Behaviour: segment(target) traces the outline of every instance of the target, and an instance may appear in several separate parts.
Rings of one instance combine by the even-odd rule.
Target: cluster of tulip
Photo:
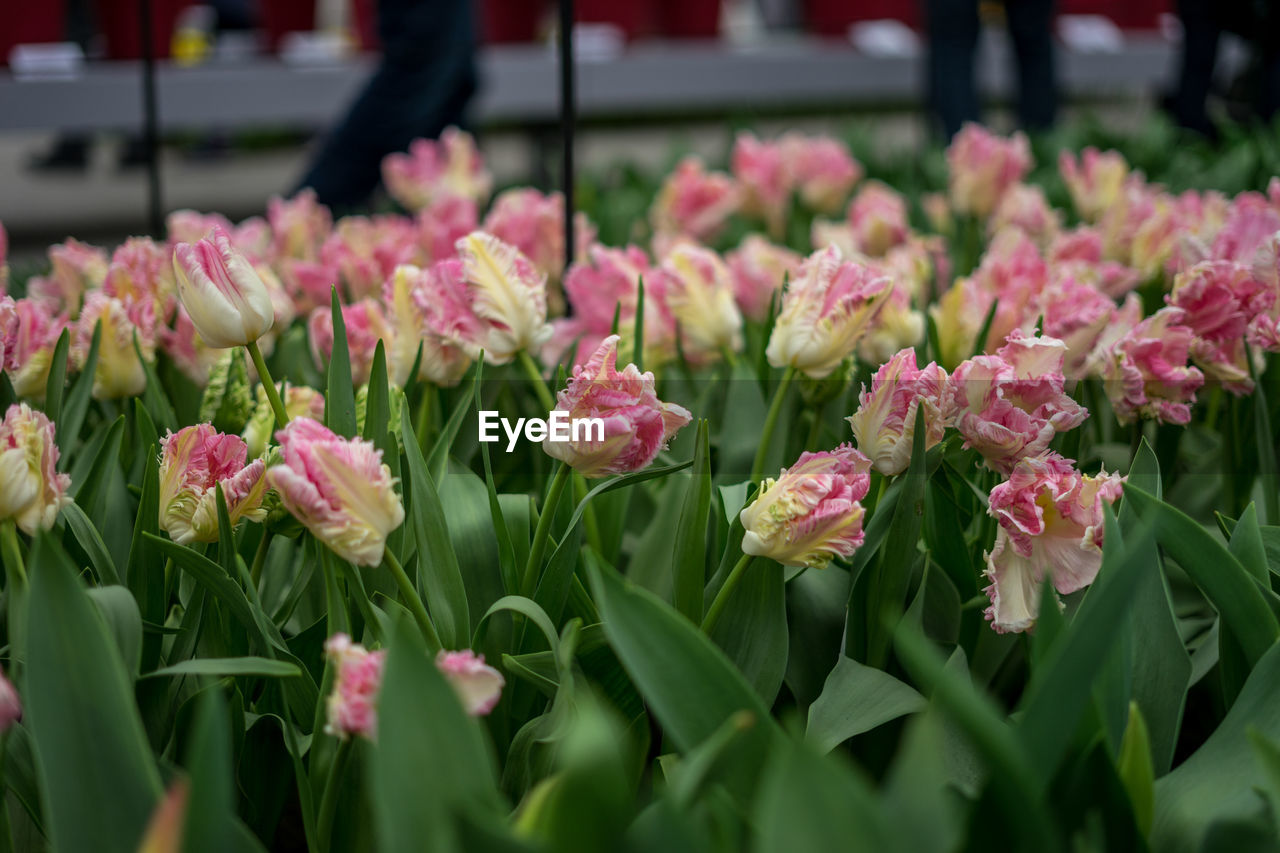
[[[376,738],[389,621],[403,604],[468,715],[492,713],[510,676],[549,680],[508,658],[503,674],[467,645],[469,566],[438,542],[456,522],[437,497],[454,451],[464,468],[477,452],[458,439],[485,365],[532,393],[535,411],[601,421],[604,433],[543,442],[527,471],[555,470],[531,490],[541,500],[515,546],[486,449],[482,467],[504,578],[479,612],[520,597],[528,606],[598,616],[584,581],[636,557],[624,509],[608,524],[596,495],[676,473],[675,448],[693,450],[693,478],[674,539],[673,567],[650,585],[723,647],[726,616],[754,571],[862,566],[888,548],[907,553],[900,579],[879,578],[871,612],[899,611],[933,540],[888,542],[870,531],[914,476],[968,483],[982,508],[957,522],[956,535],[982,550],[983,608],[996,633],[1027,631],[1064,597],[1093,584],[1103,563],[1105,529],[1126,478],[1105,470],[1103,435],[1131,423],[1136,454],[1145,424],[1188,425],[1206,381],[1215,413],[1226,395],[1257,396],[1258,425],[1268,421],[1260,384],[1268,353],[1280,352],[1280,178],[1264,192],[1170,194],[1131,171],[1118,152],[1063,153],[1059,169],[1075,206],[1070,229],[1039,188],[1023,182],[1032,164],[1027,141],[966,126],[948,149],[949,189],[918,200],[931,234],[911,226],[912,201],[871,179],[837,140],[788,134],[775,141],[739,136],[726,174],[688,157],[665,180],[652,206],[650,248],[603,246],[586,215],[576,218],[578,257],[565,266],[562,197],[508,189],[480,216],[493,184],[470,137],[453,129],[383,163],[386,188],[409,213],[337,220],[308,193],[271,201],[266,217],[233,224],[219,215],[180,211],[169,216],[167,241],[133,237],[110,253],[73,240],[49,248],[50,272],[16,283],[0,277],[0,313],[1,395],[13,401],[0,424],[0,525],[7,579],[10,648],[20,647],[27,565],[42,531],[60,530],[88,556],[102,585],[101,546],[75,477],[129,476],[159,531],[181,549],[249,549],[254,564],[238,578],[252,604],[270,583],[289,589],[280,630],[310,582],[262,576],[274,534],[308,532],[290,554],[323,564],[328,735]],[[728,415],[736,382],[756,394],[749,472],[733,470],[726,423],[713,443],[708,422]],[[195,599],[164,570],[162,601],[138,600],[144,617],[178,632]],[[141,430],[139,465],[99,459],[121,413]],[[178,377],[200,390],[198,423],[181,424],[168,400]],[[808,247],[778,245],[798,208],[818,214]],[[334,760],[310,832],[326,832],[342,762]],[[375,605],[357,566],[395,581],[388,610]],[[763,226],[722,254],[716,242],[732,220]],[[0,728],[21,714],[11,684],[0,690]],[[713,447],[725,524],[710,521]],[[64,401],[66,378],[79,372],[88,391],[75,407]],[[567,525],[558,504],[572,484],[578,507]],[[848,415],[833,432],[824,412],[838,398]],[[579,520],[588,538],[577,563]],[[951,578],[959,591],[978,580]]]

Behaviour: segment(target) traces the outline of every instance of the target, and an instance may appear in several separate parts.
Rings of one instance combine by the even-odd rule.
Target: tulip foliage
[[[31,850],[727,851],[1273,849],[1280,838],[1280,515],[1276,459],[1280,420],[1280,180],[1230,197],[1211,190],[1171,194],[1113,152],[1061,153],[1062,194],[1030,181],[1030,144],[970,126],[955,140],[933,195],[904,196],[832,138],[740,136],[724,172],[687,157],[653,191],[647,246],[603,244],[590,209],[576,221],[578,258],[564,265],[563,199],[525,188],[498,193],[472,140],[456,130],[387,159],[384,184],[408,213],[337,219],[306,192],[240,224],[187,210],[171,215],[166,241],[135,237],[111,253],[68,239],[36,276],[0,275],[0,555],[3,559],[0,844]]]

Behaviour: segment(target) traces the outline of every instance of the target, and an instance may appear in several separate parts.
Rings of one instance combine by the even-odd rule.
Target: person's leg
[[[379,183],[381,159],[389,153],[406,150],[413,138],[437,136],[447,126],[461,122],[466,105],[476,88],[475,45],[470,3],[465,0],[381,0],[379,11],[379,33],[384,52],[378,68],[341,123],[330,134],[299,185],[313,188],[321,202],[341,208],[363,205]]]
[[[1018,73],[1017,111],[1021,125],[1028,130],[1045,130],[1052,126],[1056,116],[1058,94],[1056,85],[1052,26],[1053,20],[1053,0],[1006,0],[1005,5],[1007,24],[1014,51]]]
[[[1205,109],[1216,61],[1221,24],[1213,8],[1214,0],[1178,0],[1177,8],[1184,30],[1177,90],[1170,101],[1171,111],[1176,121],[1183,126],[1211,136],[1215,131]]]
[[[948,139],[956,133],[966,121],[979,121],[981,112],[975,78],[975,59],[980,27],[976,0],[923,0],[924,12],[928,43],[927,78],[929,107],[939,120]]]

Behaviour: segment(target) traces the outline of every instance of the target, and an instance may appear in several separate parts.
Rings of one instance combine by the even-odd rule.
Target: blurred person
[[[475,30],[470,0],[378,0],[377,28],[383,51],[379,65],[340,124],[327,136],[296,189],[311,187],[320,201],[339,212],[365,205],[380,182],[382,157],[394,152],[407,151],[413,138],[435,138],[449,125],[463,125],[464,112],[477,87]]]
[[[929,105],[949,140],[965,122],[981,120],[981,105],[976,83],[975,62],[981,29],[979,0],[923,0],[928,49],[927,72]],[[1032,131],[1049,129],[1055,118],[1058,98],[1055,78],[1052,28],[1054,0],[1004,0],[1002,6],[1017,66],[1017,115],[1022,128]]]
[[[1245,80],[1252,85],[1248,107],[1260,120],[1270,121],[1280,109],[1280,4],[1272,0],[1178,0],[1177,9],[1183,28],[1183,33],[1177,89],[1166,101],[1167,108],[1179,125],[1212,138],[1217,138],[1217,130],[1208,114],[1207,105],[1221,37],[1224,32],[1235,33],[1249,42],[1252,52],[1252,79]]]

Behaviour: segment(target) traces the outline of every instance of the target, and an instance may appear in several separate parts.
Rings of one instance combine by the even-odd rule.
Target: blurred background
[[[262,212],[268,197],[311,185],[341,212],[386,206],[375,185],[380,156],[456,122],[476,133],[499,184],[556,185],[558,157],[555,4],[534,0],[49,0],[12,7],[0,32],[0,219],[9,231],[15,261],[71,234],[105,244],[148,229],[148,178],[142,64],[148,39],[154,58],[161,207],[220,211],[234,220]],[[1280,86],[1276,5],[1266,0],[1006,0],[576,0],[574,35],[578,72],[580,194],[600,195],[610,169],[663,171],[690,150],[722,163],[735,130],[748,127],[765,136],[791,126],[834,133],[854,142],[859,156],[900,158],[945,140],[961,121],[981,118],[1001,130],[1020,127],[1068,142],[1086,132],[1144,137],[1154,156],[1174,157],[1170,144],[1187,128],[1207,146],[1197,164],[1210,163],[1224,122],[1270,120]]]

